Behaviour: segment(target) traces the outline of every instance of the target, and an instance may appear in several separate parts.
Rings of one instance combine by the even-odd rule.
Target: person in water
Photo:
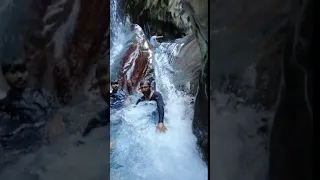
[[[29,151],[51,142],[59,135],[63,126],[63,119],[60,113],[58,113],[59,104],[56,98],[55,98],[42,88],[32,88],[28,86],[28,74],[26,62],[23,58],[17,57],[8,59],[1,63],[1,70],[6,81],[10,88],[5,98],[0,100],[0,143],[4,149],[17,150],[22,150],[25,152],[29,152]]]
[[[140,83],[140,88],[143,95],[136,103],[136,105],[143,101],[156,101],[157,105],[157,108],[159,116],[159,120],[157,126],[157,130],[159,130],[161,132],[166,132],[167,130],[167,129],[164,124],[164,104],[162,96],[160,92],[155,91],[151,89],[151,82],[146,80],[145,80]]]
[[[110,108],[113,109],[118,109],[122,108],[125,104],[129,104],[130,102],[129,97],[126,98],[126,96],[125,92],[121,89],[119,87],[119,83],[116,79],[115,81],[112,81],[111,84],[112,90],[110,94]]]
[[[91,133],[93,129],[104,126],[106,126],[111,123],[110,122],[110,115],[109,102],[110,84],[109,67],[109,63],[105,62],[101,62],[103,63],[98,64],[95,75],[97,80],[97,82],[93,84],[92,88],[99,87],[101,96],[105,100],[106,104],[107,107],[100,111],[96,116],[89,120],[88,124],[87,125],[82,134],[82,138],[87,136]],[[111,148],[115,141],[111,141],[110,144],[110,148]],[[84,143],[81,139],[79,143]]]

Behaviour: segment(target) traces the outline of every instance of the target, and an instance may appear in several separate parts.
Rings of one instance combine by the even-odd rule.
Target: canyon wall
[[[245,179],[249,180],[262,179],[300,179],[304,177],[310,179],[312,175],[312,130],[313,126],[312,105],[312,79],[313,75],[311,51],[312,35],[312,1],[280,0],[281,1],[251,0],[240,0],[210,1],[210,32],[208,32],[208,6],[207,1],[170,0],[166,1],[133,0],[124,2],[123,6],[131,17],[131,21],[140,25],[151,35],[156,34],[163,35],[170,39],[179,38],[184,35],[195,35],[201,51],[202,65],[199,75],[198,88],[195,105],[195,113],[193,121],[194,132],[198,139],[198,144],[207,163],[209,159],[209,125],[210,127],[210,170],[214,179]],[[210,33],[210,49],[208,49],[208,33]],[[207,106],[210,100],[210,110]],[[210,121],[207,112],[210,111]]]

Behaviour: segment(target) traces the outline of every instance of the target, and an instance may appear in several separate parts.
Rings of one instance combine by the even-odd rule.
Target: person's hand
[[[128,97],[125,101],[126,106],[127,105],[130,104],[130,99]]]
[[[110,144],[110,150],[112,147],[115,142],[116,141],[111,141]]]
[[[158,130],[161,132],[165,133],[167,130],[167,129],[164,125],[163,123],[158,123],[157,127],[157,131]]]

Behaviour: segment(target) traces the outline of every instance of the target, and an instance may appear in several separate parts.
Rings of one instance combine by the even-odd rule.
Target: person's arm
[[[4,139],[6,138],[3,138],[7,135],[8,131],[7,130],[8,126],[8,122],[12,121],[11,118],[6,112],[2,111],[1,107],[0,108],[0,161],[2,157],[1,158],[2,153],[1,155],[1,150],[4,150],[1,148],[4,148],[4,145],[2,144],[5,140]],[[0,105],[1,106],[1,103]]]
[[[130,104],[130,100],[128,94],[126,94],[122,89],[121,91],[121,95],[123,96],[122,99],[123,99],[125,104],[127,105]]]
[[[130,99],[128,95],[125,101],[126,106],[127,105],[130,104]]]
[[[159,122],[157,123],[163,123],[164,119],[164,104],[162,96],[160,93],[157,93],[156,101],[157,105],[157,109],[159,114]]]
[[[59,99],[53,96],[47,91],[43,89],[41,89],[41,93],[46,100],[49,106],[49,109],[54,113],[56,113],[60,107],[60,105],[58,100]]]
[[[41,93],[46,101],[47,101],[48,105],[47,109],[48,113],[52,115],[51,119],[49,119],[48,126],[49,130],[48,133],[50,140],[54,141],[62,132],[63,122],[63,116],[59,111],[60,105],[58,99],[50,94],[49,92],[43,89],[41,89]]]
[[[139,98],[137,102],[136,101],[136,105],[138,105],[138,103],[142,102],[142,98]]]

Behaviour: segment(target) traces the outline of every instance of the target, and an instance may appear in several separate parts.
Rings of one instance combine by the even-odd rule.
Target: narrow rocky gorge
[[[18,54],[25,57],[29,62],[29,66],[32,84],[43,86],[47,89],[58,95],[63,103],[68,103],[76,94],[80,93],[87,98],[90,85],[94,75],[91,71],[96,63],[100,60],[108,58],[110,46],[109,22],[110,16],[110,3],[98,0],[91,2],[79,0],[49,0],[39,1],[35,0],[23,2],[13,0],[4,5],[1,12],[4,16],[1,17],[4,23],[1,35],[1,58],[9,58]],[[0,88],[5,90],[5,86]]]
[[[273,1],[261,0],[257,1],[245,0],[210,1],[210,13],[209,15],[207,1],[199,1],[177,0],[161,1],[136,0],[124,2],[123,6],[131,17],[131,21],[140,25],[150,35],[156,34],[163,35],[170,40],[179,38],[185,35],[194,35],[198,42],[201,53],[201,69],[198,73],[197,91],[193,124],[194,132],[198,139],[198,144],[208,164],[209,158],[209,125],[210,127],[210,170],[214,179],[268,179],[312,179],[312,141],[313,137],[312,94],[312,82],[313,75],[311,50],[312,46],[312,8],[313,4],[312,0],[297,1],[293,0]],[[210,34],[210,49],[208,49],[208,38]],[[208,32],[208,23],[210,23],[210,32]],[[210,119],[206,116],[210,110]],[[210,100],[210,109],[207,107]]]

